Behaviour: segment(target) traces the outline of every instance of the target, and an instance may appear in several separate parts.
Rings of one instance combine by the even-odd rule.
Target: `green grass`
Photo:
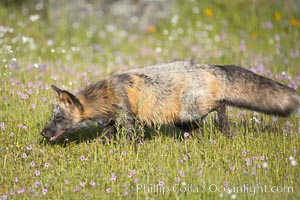
[[[118,25],[113,33],[106,30],[108,24],[119,24],[108,16],[98,18],[92,13],[86,13],[83,21],[78,17],[79,29],[72,28],[73,21],[67,21],[68,12],[60,12],[59,17],[52,21],[53,12],[49,12],[50,20],[31,21],[29,17],[35,13],[34,9],[28,12],[25,4],[21,8],[0,6],[0,77],[0,143],[0,198],[17,199],[184,199],[294,199],[300,199],[300,170],[299,166],[300,136],[300,123],[296,117],[278,118],[278,123],[274,117],[255,113],[251,111],[243,112],[235,108],[228,112],[231,128],[237,134],[234,139],[227,138],[218,131],[212,116],[207,118],[205,125],[205,136],[200,140],[193,137],[184,138],[180,132],[171,127],[149,130],[151,137],[147,137],[142,144],[131,143],[120,137],[113,144],[100,142],[100,138],[87,138],[82,135],[90,131],[85,131],[74,140],[61,144],[48,144],[39,133],[50,118],[52,105],[55,101],[54,94],[50,89],[51,84],[63,86],[73,91],[110,73],[114,73],[134,67],[147,65],[168,60],[194,58],[204,63],[235,64],[255,69],[260,73],[291,86],[300,85],[300,58],[299,54],[300,38],[300,14],[297,9],[297,0],[279,1],[232,1],[228,4],[220,0],[210,1],[176,1],[168,19],[160,21],[152,32],[144,32],[133,29],[127,30]],[[205,15],[205,9],[213,11],[211,16]],[[231,193],[223,190],[225,185],[232,189]],[[244,185],[248,186],[248,190],[236,190]],[[276,12],[280,14],[280,19],[274,17]],[[92,30],[93,34],[87,37],[87,32]],[[263,120],[258,124],[255,120]]]

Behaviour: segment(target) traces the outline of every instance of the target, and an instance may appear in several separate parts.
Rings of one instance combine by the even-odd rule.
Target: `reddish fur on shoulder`
[[[163,101],[157,101],[157,92],[152,89],[143,83],[143,81],[138,77],[133,76],[134,86],[127,86],[126,89],[127,94],[133,114],[135,115],[142,121],[147,125],[150,126],[154,124],[164,124],[173,123],[179,120],[180,106],[180,95],[179,88],[173,91],[171,95],[170,95]]]

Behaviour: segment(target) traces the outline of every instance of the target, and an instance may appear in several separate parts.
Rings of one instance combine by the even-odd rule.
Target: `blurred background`
[[[75,71],[86,71],[97,76],[127,69],[175,59],[189,59],[194,58],[198,61],[205,63],[232,64],[242,65],[247,68],[255,69],[259,72],[273,72],[278,73],[285,72],[299,75],[300,23],[300,16],[299,11],[300,1],[294,0],[283,1],[279,0],[242,0],[230,1],[214,0],[210,1],[198,0],[104,0],[100,1],[92,0],[63,0],[59,1],[49,0],[1,0],[0,7],[0,54],[3,67],[14,69],[18,68],[20,72],[28,72],[28,69],[36,67],[53,75],[59,71],[64,70],[61,76],[67,71],[77,76]],[[67,80],[68,76],[61,79]]]

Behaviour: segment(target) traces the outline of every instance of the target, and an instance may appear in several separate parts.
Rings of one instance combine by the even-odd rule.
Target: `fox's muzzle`
[[[40,133],[44,138],[49,139],[54,135],[54,132],[52,131],[48,128],[44,128],[42,132]]]
[[[53,141],[57,140],[59,138],[63,135],[64,135],[66,131],[63,129],[56,131],[51,130],[51,129],[46,127],[41,133],[42,136],[48,140]]]

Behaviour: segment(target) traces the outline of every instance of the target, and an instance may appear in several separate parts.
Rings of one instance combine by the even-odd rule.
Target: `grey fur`
[[[51,122],[47,125],[42,133],[43,136],[55,140],[61,133],[61,131],[70,132],[77,130],[82,127],[88,126],[93,121],[97,122],[102,121],[105,125],[104,131],[112,135],[116,132],[116,123],[122,126],[127,126],[128,130],[134,132],[137,118],[141,123],[150,126],[156,124],[174,124],[184,129],[188,129],[195,126],[195,122],[214,110],[218,112],[220,130],[231,135],[225,111],[226,109],[225,104],[231,105],[275,115],[288,116],[293,113],[300,114],[300,98],[296,91],[282,84],[262,76],[256,74],[244,68],[236,66],[220,66],[196,63],[193,61],[176,61],[154,65],[148,67],[130,70],[124,73],[110,76],[105,79],[94,84],[89,85],[75,96],[68,92],[59,89],[53,86],[53,88],[57,93],[68,95],[68,99],[73,106],[77,107],[80,112],[89,111],[88,117],[75,120],[71,115],[72,111],[69,113],[64,113],[58,105],[54,108]],[[129,116],[124,120],[120,122],[120,113],[125,113]],[[63,120],[57,120],[56,116],[63,116]],[[84,99],[85,104],[80,103],[80,99]]]

